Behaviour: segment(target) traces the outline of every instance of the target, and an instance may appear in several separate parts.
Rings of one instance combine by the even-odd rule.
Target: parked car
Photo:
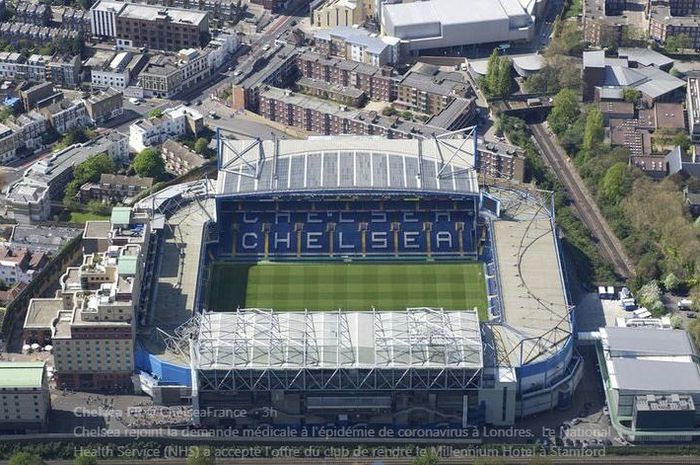
[[[690,299],[681,299],[677,304],[677,305],[680,310],[690,310],[692,309],[693,301]]]

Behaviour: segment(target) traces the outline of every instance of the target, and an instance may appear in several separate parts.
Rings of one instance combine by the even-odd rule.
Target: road
[[[621,243],[611,230],[584,183],[570,162],[566,154],[544,123],[530,125],[535,142],[546,161],[566,188],[578,215],[598,241],[599,247],[603,255],[613,266],[616,273],[622,278],[631,278],[634,274],[634,268]]]

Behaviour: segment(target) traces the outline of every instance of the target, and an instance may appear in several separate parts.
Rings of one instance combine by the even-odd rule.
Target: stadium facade
[[[508,425],[527,415],[567,406],[581,375],[581,362],[573,347],[575,322],[566,289],[550,194],[518,188],[485,187],[474,167],[479,165],[473,128],[428,139],[391,140],[375,137],[342,136],[272,141],[219,139],[219,173],[215,193],[216,213],[205,226],[199,274],[214,260],[239,262],[324,260],[347,262],[469,261],[483,263],[488,295],[488,318],[481,321],[473,309],[447,310],[436,307],[378,309],[356,308],[290,312],[285,309],[233,308],[227,313],[208,312],[199,298],[192,319],[175,332],[190,364],[176,366],[149,358],[163,385],[171,376],[189,385],[195,412],[219,412],[238,408],[258,412],[245,418],[203,414],[195,419],[198,424],[243,425],[253,423],[302,424],[475,425],[479,424]],[[265,415],[270,408],[276,413],[273,419]]]

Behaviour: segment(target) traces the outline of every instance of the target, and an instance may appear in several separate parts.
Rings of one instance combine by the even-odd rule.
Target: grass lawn
[[[208,310],[229,311],[239,307],[255,307],[294,311],[305,310],[333,310],[339,308],[358,311],[368,310],[374,307],[380,310],[400,310],[410,307],[428,306],[456,310],[477,308],[481,319],[486,319],[487,298],[482,263],[410,264],[365,263],[360,264],[320,263],[248,264],[217,263],[211,267],[207,298]]]
[[[111,217],[108,216],[100,215],[88,212],[71,212],[69,220],[70,223],[82,224],[88,221],[103,220],[107,220]]]

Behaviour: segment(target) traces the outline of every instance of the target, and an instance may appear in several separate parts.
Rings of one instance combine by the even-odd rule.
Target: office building
[[[195,10],[186,10],[140,4],[127,4],[116,16],[116,29],[117,47],[121,48],[128,47],[144,47],[155,50],[176,51],[188,48],[197,48],[207,43],[209,30],[209,19],[207,13]]]
[[[51,409],[51,404],[48,375],[46,371],[45,362],[5,361],[0,361],[0,430],[7,432],[28,433],[35,433],[45,432],[48,426],[48,416]]]

